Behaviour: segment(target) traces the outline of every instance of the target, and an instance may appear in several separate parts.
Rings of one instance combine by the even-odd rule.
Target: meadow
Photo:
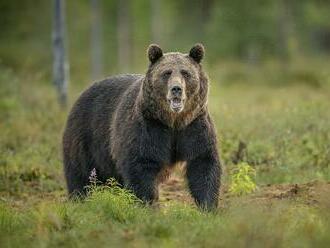
[[[61,109],[57,103],[54,87],[39,74],[19,75],[3,65],[0,69],[0,247],[7,247],[123,247],[128,246],[141,247],[327,247],[330,242],[330,107],[330,78],[326,70],[308,73],[291,72],[282,76],[274,69],[251,70],[239,65],[228,65],[234,72],[222,64],[210,68],[211,86],[209,107],[217,127],[219,147],[225,169],[219,210],[209,213],[201,212],[193,204],[186,189],[182,171],[178,169],[170,180],[162,186],[160,203],[153,207],[145,207],[131,193],[112,185],[101,187],[91,186],[89,197],[83,202],[67,201],[61,161],[61,138],[68,110]],[[86,85],[72,85],[70,99],[71,105]],[[280,80],[283,84],[273,83]]]

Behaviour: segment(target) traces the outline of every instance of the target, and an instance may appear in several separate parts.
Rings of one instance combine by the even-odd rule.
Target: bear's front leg
[[[158,186],[156,180],[158,174],[160,170],[159,165],[153,162],[148,162],[138,162],[127,166],[127,170],[124,178],[126,187],[131,190],[132,190],[135,195],[145,203],[151,204],[156,200],[158,200]]]
[[[206,210],[210,210],[215,209],[218,205],[219,192],[221,171],[220,162],[216,151],[210,152],[212,151],[202,154],[196,158],[192,159],[191,161],[187,161],[187,174],[188,184],[191,194],[195,201],[198,206],[202,209]]]

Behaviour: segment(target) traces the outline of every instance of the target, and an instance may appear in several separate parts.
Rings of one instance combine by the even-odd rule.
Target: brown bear
[[[178,162],[185,162],[187,179],[190,192],[196,203],[202,209],[212,209],[216,207],[218,202],[221,171],[221,166],[218,153],[215,130],[207,108],[208,84],[208,79],[201,65],[204,54],[204,48],[201,44],[197,44],[190,50],[189,54],[174,52],[164,54],[159,46],[154,44],[149,46],[147,54],[150,62],[146,75],[128,74],[111,77],[94,84],[82,94],[74,105],[68,118],[63,140],[64,167],[69,196],[84,195],[91,171],[95,170],[99,181],[104,182],[110,178],[114,178],[122,185],[131,190],[146,203],[151,203],[158,198],[158,185],[162,176]]]

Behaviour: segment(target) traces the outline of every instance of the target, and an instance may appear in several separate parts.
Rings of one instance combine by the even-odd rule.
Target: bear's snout
[[[174,86],[170,89],[171,93],[174,97],[178,97],[181,98],[182,94],[182,87],[177,85]]]
[[[176,113],[180,113],[184,108],[185,96],[185,90],[184,86],[180,80],[174,80],[169,84],[167,98],[168,101],[170,106],[170,110]]]

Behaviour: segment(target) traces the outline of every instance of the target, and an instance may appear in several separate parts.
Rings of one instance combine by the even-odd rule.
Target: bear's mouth
[[[169,99],[170,107],[170,108],[173,112],[178,113],[182,111],[184,107],[184,100],[180,98],[174,97],[176,98]]]

